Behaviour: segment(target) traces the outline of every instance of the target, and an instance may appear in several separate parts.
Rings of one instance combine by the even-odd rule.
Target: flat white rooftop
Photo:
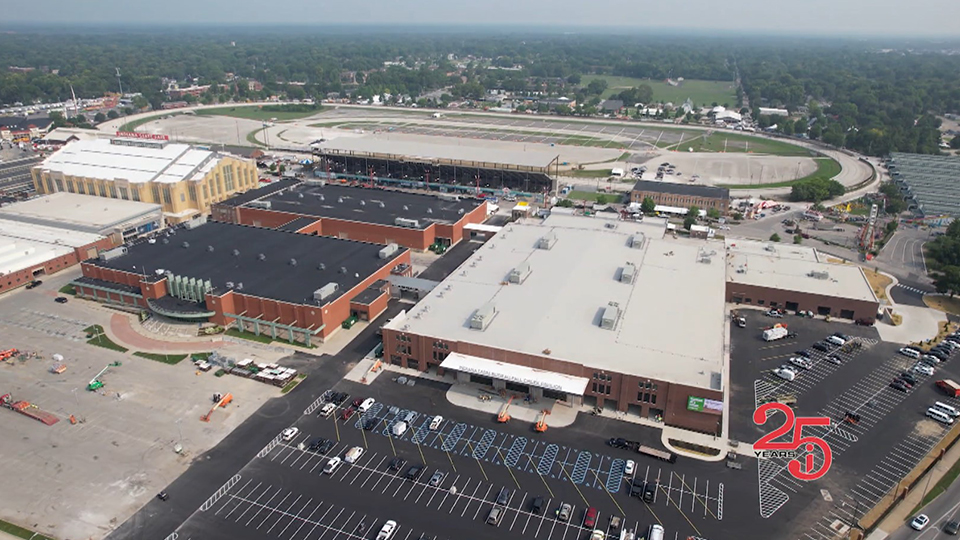
[[[484,376],[575,395],[584,395],[589,379],[502,362],[482,358],[458,353],[451,353],[443,361],[440,367],[456,371],[460,371],[476,375]]]
[[[73,249],[69,247],[4,236],[0,234],[0,279],[4,279],[3,276],[24,270],[40,267],[48,260],[72,253]]]
[[[126,144],[115,144],[116,139],[76,140],[53,154],[37,167],[44,171],[58,172],[68,176],[110,180],[126,180],[132,183],[156,182],[173,183],[188,179],[200,179],[204,170],[213,167],[224,155],[199,149],[186,144],[168,142],[162,145],[148,146],[133,146]]]
[[[25,201],[12,204],[0,208],[0,218],[37,224],[65,227],[87,232],[98,232],[156,212],[160,212],[161,206],[156,204],[62,192],[58,192]]]
[[[484,163],[496,165],[547,168],[558,156],[560,152],[551,152],[519,149],[516,143],[504,143],[490,147],[491,141],[485,141],[482,146],[467,139],[458,139],[456,144],[439,144],[429,141],[429,137],[417,137],[391,138],[387,133],[360,137],[336,137],[328,140],[317,147],[322,150],[333,150],[341,153],[376,154],[389,155],[429,161],[438,159],[456,161]]]
[[[535,357],[568,361],[595,369],[720,390],[724,353],[724,271],[722,243],[716,241],[664,238],[665,221],[652,219],[637,223],[578,216],[552,215],[545,220],[529,219],[506,226],[405,316],[393,319],[386,327],[412,333],[528,354]],[[485,330],[472,330],[470,322],[477,310],[488,304],[495,306],[496,313]],[[622,315],[612,330],[600,328],[601,318],[612,301]],[[521,284],[508,283],[509,273],[527,262],[531,272]],[[635,264],[635,277],[631,283],[620,282],[621,272],[628,262]],[[556,241],[551,249],[537,249],[539,239],[554,233]],[[629,247],[630,237],[644,235],[642,247]]]
[[[84,246],[105,238],[98,234],[25,223],[10,220],[0,219],[0,237],[18,240],[48,244],[69,248],[68,252],[75,248]]]
[[[878,301],[860,267],[853,265],[822,262],[820,254],[813,248],[795,245],[787,245],[732,238],[726,238],[726,252],[727,282],[782,289],[812,294],[874,302]]]

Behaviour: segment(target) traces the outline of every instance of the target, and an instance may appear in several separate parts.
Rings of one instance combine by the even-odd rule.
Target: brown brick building
[[[99,252],[114,247],[114,242],[111,238],[96,234],[0,219],[0,293],[26,285],[35,280],[74,266],[86,259],[97,256]]]
[[[279,229],[307,234],[383,244],[395,243],[421,252],[436,242],[449,246],[459,243],[464,237],[463,226],[472,223],[482,223],[487,217],[487,201],[453,195],[429,195],[390,190],[353,187],[319,181],[303,182],[292,180],[283,180],[216,204],[212,210],[213,219],[224,222]]]
[[[650,197],[657,205],[687,208],[694,205],[704,210],[714,208],[724,213],[728,210],[730,201],[729,189],[707,186],[656,181],[640,180],[635,185],[630,195],[630,201],[636,203],[642,203],[645,198]]]
[[[350,317],[366,320],[377,318],[386,308],[389,294],[386,278],[400,265],[410,265],[409,250],[396,246],[388,246],[222,223],[209,223],[198,226],[178,228],[151,244],[145,242],[119,248],[82,264],[83,276],[74,281],[78,296],[104,302],[137,306],[173,318],[207,321],[278,339],[309,344],[330,337]]]

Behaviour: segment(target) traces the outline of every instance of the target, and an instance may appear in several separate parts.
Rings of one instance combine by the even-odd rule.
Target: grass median
[[[13,536],[27,540],[53,540],[52,538],[8,522],[6,521],[0,520],[0,532],[6,533]]]
[[[114,342],[105,334],[102,326],[98,325],[92,325],[83,330],[87,336],[92,336],[87,341],[88,344],[123,353],[128,352],[128,349]]]

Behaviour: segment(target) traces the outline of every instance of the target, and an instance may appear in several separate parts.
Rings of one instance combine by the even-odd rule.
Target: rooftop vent
[[[240,251],[237,249],[233,249],[232,252],[233,256],[238,256],[240,255]]]
[[[604,329],[613,330],[616,326],[620,317],[620,310],[619,305],[615,302],[609,302],[607,306],[603,310],[601,318],[600,327]]]
[[[304,198],[304,194],[302,193],[298,193],[298,197],[299,199],[303,199]]]
[[[537,248],[541,249],[550,250],[556,244],[557,238],[556,234],[552,231],[539,239],[537,244]]]
[[[825,280],[830,279],[829,272],[825,271],[812,271],[807,275],[810,277],[821,280]]]
[[[234,283],[231,281],[227,281],[225,284],[226,288],[229,289],[233,289],[234,287]]]
[[[496,316],[498,312],[495,305],[491,302],[486,304],[474,312],[470,320],[470,328],[477,330],[485,330]]]
[[[318,196],[319,200],[324,201],[325,199],[324,195],[322,194],[317,194],[317,198]]]
[[[326,265],[322,262],[318,264],[317,267],[320,271],[326,270]]]
[[[366,205],[366,201],[364,200],[360,200],[359,202],[360,206],[364,206]]]
[[[182,247],[185,248],[189,248],[189,242],[185,241],[182,243]]]
[[[379,201],[378,204],[380,208],[384,208],[385,206],[385,204],[381,201]]]
[[[162,244],[169,244],[169,240],[167,238],[163,238],[162,240]]]
[[[265,254],[261,253],[257,255],[257,259],[261,261],[265,260],[266,258]]]
[[[347,275],[347,268],[345,267],[341,267],[340,269],[340,273],[345,275],[346,273]]]
[[[335,294],[339,291],[339,284],[335,282],[330,282],[319,289],[315,290],[313,294],[313,299],[319,301],[323,301],[329,298]]]
[[[289,264],[292,266],[297,266],[297,259],[293,258],[292,257],[289,261]]]
[[[619,280],[621,283],[632,284],[636,275],[636,267],[632,262],[627,262],[624,266],[620,268],[620,276]]]
[[[338,203],[342,203],[344,202],[343,197],[338,197]]]
[[[642,248],[645,242],[645,236],[642,232],[629,236],[628,245],[631,248],[638,249]]]
[[[403,205],[403,210],[405,211],[409,211],[409,207],[407,205]]]
[[[458,209],[458,215],[463,215],[465,212],[463,208]]]
[[[432,208],[427,207],[429,208],[426,209],[426,213],[428,214],[432,214],[433,212]]]
[[[395,243],[390,243],[379,251],[379,259],[387,259],[391,257],[397,253],[400,247]]]
[[[238,282],[236,286],[236,289],[239,290],[243,290],[244,287],[242,282]]]
[[[214,250],[214,246],[210,245],[207,246],[207,251],[209,252],[213,252]]]
[[[513,269],[511,271],[508,277],[508,282],[516,284],[522,284],[531,273],[532,271],[529,262],[525,261]]]

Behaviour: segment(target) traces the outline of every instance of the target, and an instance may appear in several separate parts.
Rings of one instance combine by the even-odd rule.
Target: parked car
[[[794,352],[794,354],[807,358],[811,358],[811,354],[809,351],[805,350],[799,350]]]
[[[899,353],[903,355],[911,358],[918,359],[921,357],[921,353],[917,350],[912,348],[905,347],[898,350]]]
[[[41,285],[42,285],[43,281],[41,280],[34,280],[27,284],[25,288],[29,290],[37,287]]]
[[[921,356],[921,360],[935,364],[939,364],[942,360],[935,354],[925,354]]]
[[[772,309],[765,312],[765,315],[775,318],[783,318],[783,313],[778,310]]]
[[[289,441],[295,438],[299,433],[299,429],[295,427],[291,427],[283,430],[282,434],[282,440]]]
[[[341,458],[337,457],[333,457],[328,461],[323,470],[324,474],[333,474],[341,464],[342,462]]]
[[[347,451],[344,457],[344,461],[347,463],[355,463],[362,455],[364,451],[363,447],[358,446],[354,446]]]
[[[596,524],[598,512],[595,507],[589,507],[584,511],[583,527],[588,528],[593,528]]]
[[[443,417],[439,415],[436,415],[431,421],[429,425],[429,429],[432,430],[436,430],[439,428],[443,421]]]
[[[311,441],[308,446],[308,450],[314,452],[318,450],[327,440],[321,437],[319,437],[312,440]]]
[[[559,521],[565,522],[569,521],[572,510],[572,506],[567,503],[561,503],[561,504],[556,511],[556,516]]]
[[[541,513],[544,505],[544,501],[543,497],[538,496],[533,498],[531,502],[531,512],[538,515]]]
[[[406,463],[406,459],[399,457],[395,457],[390,461],[389,466],[389,471],[397,471],[401,470]]]
[[[632,460],[627,460],[624,467],[624,475],[628,476],[632,476],[635,472],[635,462]]]
[[[373,430],[379,423],[379,418],[375,417],[371,417],[364,420],[363,427],[364,430],[369,431]]]
[[[157,498],[162,501],[167,501],[169,497],[168,495],[165,491],[161,491],[157,494]]]
[[[57,296],[54,301],[61,304],[69,302],[67,298],[62,296]]]
[[[835,354],[832,354],[828,356],[827,355],[826,360],[832,363],[837,365],[841,365],[842,364],[842,360],[839,356]]]
[[[803,369],[809,369],[813,367],[812,362],[807,358],[801,357],[791,357],[789,360],[790,363]]]
[[[431,477],[429,481],[429,485],[436,487],[440,485],[447,474],[441,471],[436,471]]]
[[[354,408],[358,408],[363,402],[363,398],[357,398],[353,400],[352,405]]]
[[[894,380],[896,381],[891,382],[889,386],[894,389],[902,392],[906,392],[910,389],[906,384],[899,380]]]
[[[926,364],[918,363],[913,367],[913,371],[929,376],[934,374],[934,368]]]
[[[511,492],[507,487],[502,487],[497,496],[496,504],[504,506],[508,504],[510,498]]]
[[[355,413],[355,409],[351,406],[344,409],[341,414],[341,419],[345,421],[350,419],[353,415]]]
[[[916,385],[917,384],[917,380],[913,375],[908,372],[902,372],[899,377],[901,379],[907,382],[912,385]]]
[[[823,342],[817,342],[810,347],[814,349],[823,352],[828,352],[832,349],[825,343]]]
[[[908,388],[909,389],[913,387],[914,385],[909,382],[901,377],[897,377],[891,382],[895,383],[899,383],[902,384]]]
[[[408,480],[412,480],[414,481],[420,478],[424,470],[424,466],[418,464],[410,467],[405,474],[405,478]]]
[[[327,440],[317,449],[317,453],[323,455],[327,454],[335,445],[335,442],[331,440]]]
[[[956,521],[948,521],[944,526],[941,531],[949,535],[957,535],[960,530],[960,522]]]
[[[792,381],[796,378],[797,372],[796,370],[788,366],[782,366],[774,370],[773,372],[776,376],[780,378],[788,381]]]
[[[397,524],[394,520],[388,520],[383,526],[377,536],[377,540],[390,540],[396,530]]]
[[[398,437],[403,435],[406,431],[408,426],[406,422],[401,421],[396,423],[392,426],[391,431],[393,435]]]

